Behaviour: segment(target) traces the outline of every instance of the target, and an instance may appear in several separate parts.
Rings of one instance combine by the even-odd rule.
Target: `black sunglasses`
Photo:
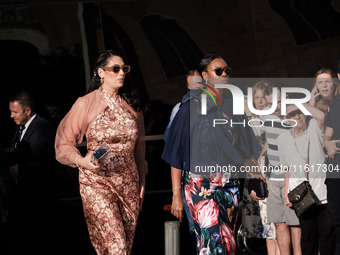
[[[106,71],[114,71],[112,72],[117,73],[122,69],[124,73],[126,73],[130,72],[131,68],[129,65],[125,65],[119,66],[120,65],[115,65],[111,67],[103,67],[102,69]]]
[[[224,72],[228,75],[230,75],[232,69],[230,68],[232,67],[225,66],[227,67],[214,69],[211,71],[215,71],[215,72],[217,76],[221,76],[223,73]]]

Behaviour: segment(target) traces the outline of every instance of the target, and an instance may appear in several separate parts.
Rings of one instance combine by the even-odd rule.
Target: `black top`
[[[190,91],[190,99],[181,106],[172,123],[169,132],[169,136],[167,140],[163,151],[162,158],[164,160],[173,167],[183,170],[195,172],[198,167],[207,166],[218,166],[220,167],[232,165],[239,166],[243,164],[245,159],[260,151],[261,149],[251,128],[247,124],[247,115],[233,115],[233,103],[232,99],[225,99],[222,106],[216,106],[211,98],[207,96],[207,115],[201,115],[201,108],[200,95],[195,91]],[[214,119],[224,120],[229,119],[228,124],[220,125],[213,127]],[[231,119],[238,125],[230,126]],[[244,120],[245,126],[241,125]]]
[[[329,106],[327,114],[325,118],[324,125],[329,127],[333,129],[333,134],[331,138],[333,140],[339,140],[340,138],[340,94],[333,98]]]

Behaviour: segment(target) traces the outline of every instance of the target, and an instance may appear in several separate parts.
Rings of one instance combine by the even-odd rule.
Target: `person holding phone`
[[[337,84],[335,84],[334,80],[336,79],[336,75],[331,69],[325,68],[321,68],[316,72],[314,76],[315,78],[315,84],[311,92],[311,98],[309,102],[310,106],[315,106],[316,102],[321,99],[327,99],[331,100],[333,97],[339,93],[339,89]]]
[[[145,158],[144,121],[137,99],[123,87],[125,78],[131,67],[126,65],[120,52],[108,50],[100,55],[95,65],[90,89],[88,94],[78,99],[60,123],[57,132],[55,141],[56,157],[59,162],[66,165],[79,168],[79,184],[84,214],[86,220],[91,241],[98,255],[109,254],[130,254],[137,222],[137,218],[143,201],[145,186],[145,176],[147,172],[147,165]],[[105,142],[108,146],[109,158],[108,162],[93,161],[93,154],[98,148],[102,149]],[[87,141],[87,154],[83,158],[75,144],[82,142],[84,135]]]

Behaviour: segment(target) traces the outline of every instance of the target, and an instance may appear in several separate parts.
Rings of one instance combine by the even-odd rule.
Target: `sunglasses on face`
[[[217,76],[221,76],[223,73],[224,72],[228,75],[230,75],[231,71],[231,67],[225,66],[227,67],[214,69],[213,70],[216,74]]]
[[[297,115],[303,114],[301,110],[296,110],[286,115],[286,118],[289,119],[296,116]]]
[[[119,73],[120,70],[123,70],[124,73],[126,73],[130,72],[131,68],[129,65],[123,65],[121,66],[117,65],[113,65],[115,66],[107,67],[103,67],[102,69],[106,71],[113,71],[115,73]]]

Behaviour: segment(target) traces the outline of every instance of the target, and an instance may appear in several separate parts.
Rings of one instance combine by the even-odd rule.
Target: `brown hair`
[[[333,80],[334,87],[333,96],[338,95],[340,93],[340,89],[337,77],[335,73],[331,69],[327,68],[322,68],[320,69],[315,73],[314,78],[316,78],[321,74],[325,73],[329,75],[330,75]]]
[[[328,109],[328,105],[330,104],[331,100],[329,99],[322,98],[320,99],[316,102],[315,107],[322,111],[322,112],[327,113]]]

